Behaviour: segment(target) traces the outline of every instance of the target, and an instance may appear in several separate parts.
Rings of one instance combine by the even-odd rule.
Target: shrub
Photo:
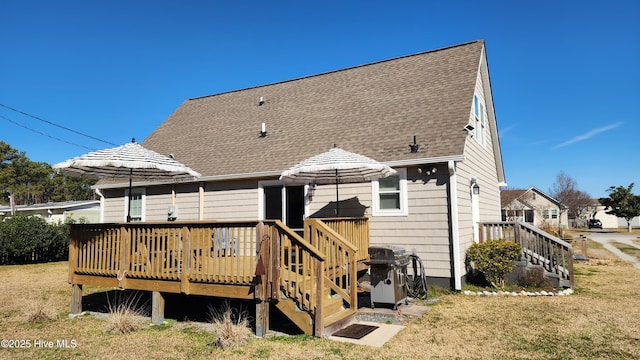
[[[526,288],[530,288],[542,290],[549,291],[553,290],[553,286],[550,280],[544,276],[544,270],[541,268],[530,268],[522,273],[516,280],[518,285]]]
[[[482,272],[487,280],[495,287],[503,288],[505,283],[505,277],[513,268],[520,254],[521,250],[520,245],[508,240],[500,239],[495,240],[491,240],[481,243],[475,243],[467,250],[466,261],[475,269]]]
[[[224,349],[236,347],[247,342],[252,333],[249,324],[250,320],[248,315],[245,311],[232,309],[229,302],[225,302],[221,310],[209,306],[209,314],[216,333],[216,338],[213,344]]]
[[[45,220],[39,217],[19,215],[0,222],[0,264],[19,264],[40,262],[65,260],[68,256],[69,232],[69,228],[67,224],[55,225],[47,224]]]
[[[27,321],[34,324],[43,323],[53,319],[56,316],[53,309],[47,304],[41,301],[35,301],[30,303],[26,311]]]

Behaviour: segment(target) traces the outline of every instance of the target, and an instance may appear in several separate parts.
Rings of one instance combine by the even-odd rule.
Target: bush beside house
[[[39,217],[16,216],[0,222],[0,264],[19,264],[65,260],[68,256],[69,232],[69,226],[66,224],[55,225],[47,224],[45,220]]]
[[[489,240],[482,243],[475,243],[471,245],[467,252],[466,262],[474,269],[483,273],[487,281],[496,287],[503,288],[505,284],[505,276],[512,270],[515,265],[515,261],[519,258],[521,251],[520,245],[511,241],[500,239],[495,240]]]

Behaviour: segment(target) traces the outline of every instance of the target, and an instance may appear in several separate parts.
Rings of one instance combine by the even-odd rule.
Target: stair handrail
[[[324,306],[324,299],[326,264],[326,255],[315,246],[307,241],[279,220],[265,220],[264,224],[273,228],[270,237],[271,241],[270,262],[273,268],[278,270],[269,272],[271,287],[271,297],[273,301],[278,301],[278,294],[282,290],[286,296],[295,301],[299,309],[308,312],[314,320],[314,326],[316,334],[321,334],[324,327],[322,310]]]
[[[308,242],[320,249],[323,253],[327,254],[328,258],[325,267],[325,280],[335,293],[342,297],[345,302],[353,309],[357,308],[357,258],[358,248],[320,219],[305,219],[305,237]],[[330,254],[339,257],[340,248],[344,249],[344,255],[342,259],[331,259]],[[320,238],[325,238],[325,244],[320,244]],[[345,277],[347,283],[343,283],[343,276]],[[334,242],[336,246],[331,246]]]
[[[501,238],[513,241],[517,243],[521,246],[523,255],[529,263],[542,266],[549,272],[560,276],[563,280],[567,280],[572,288],[575,286],[573,267],[573,252],[572,245],[532,225],[518,221],[502,221],[498,222],[482,222],[478,223],[479,229],[479,243],[485,240]]]
[[[369,255],[367,250],[369,246],[369,228],[368,223],[369,219],[366,217],[333,217],[331,218],[319,218],[323,223],[338,233],[349,243],[353,245],[358,249],[357,256],[358,261],[368,260]]]

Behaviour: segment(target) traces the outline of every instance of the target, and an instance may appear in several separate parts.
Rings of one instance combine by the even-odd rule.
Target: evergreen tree
[[[634,185],[632,182],[627,188],[620,186],[616,187],[612,186],[607,190],[609,193],[609,198],[600,198],[600,203],[605,206],[606,213],[617,217],[624,218],[627,222],[628,231],[631,232],[631,220],[635,217],[640,215],[640,196],[632,194],[632,190]]]

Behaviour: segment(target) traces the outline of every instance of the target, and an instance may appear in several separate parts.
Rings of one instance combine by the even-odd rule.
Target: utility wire
[[[82,136],[114,146],[119,146],[111,142],[94,137],[66,127],[41,118],[27,113],[22,111],[0,103],[0,106],[10,110],[32,118],[46,123]],[[60,140],[67,143],[72,144],[66,141],[59,139],[55,140]],[[48,135],[40,133],[41,134],[52,138],[54,138]],[[33,129],[26,128],[33,131]],[[81,145],[73,144],[74,145],[80,146]],[[5,120],[9,120],[6,117]],[[16,123],[10,120],[9,121]]]
[[[34,129],[28,127],[8,118],[2,115],[0,115],[0,119],[1,118],[9,122],[21,127],[38,134],[48,137],[52,139],[72,145],[90,150],[97,150],[95,149],[91,148],[81,145],[64,140],[44,133]]]

